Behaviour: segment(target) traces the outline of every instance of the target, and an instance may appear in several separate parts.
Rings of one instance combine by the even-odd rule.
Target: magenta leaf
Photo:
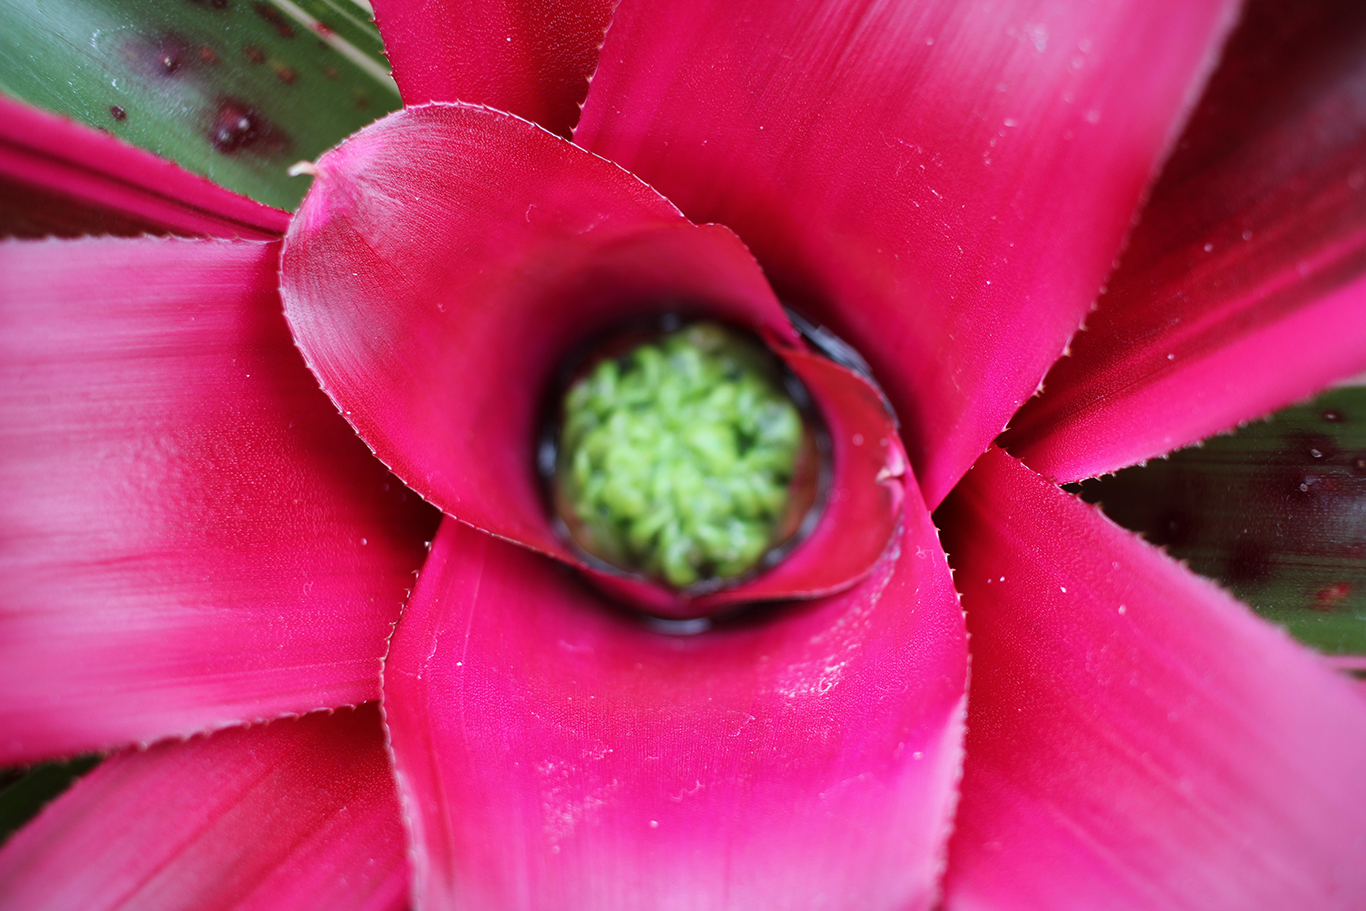
[[[77,908],[88,911],[197,909],[201,911],[269,911],[297,908],[325,908],[331,911],[399,911],[406,906],[408,870],[400,815],[374,705],[353,710],[304,717],[116,754],[62,796],[0,850],[0,891],[7,909]]]
[[[962,617],[934,531],[918,498],[908,497],[906,530],[867,580],[838,596],[777,609],[771,616],[690,636],[669,635],[615,610],[548,559],[450,521],[444,523],[385,663],[384,707],[413,838],[417,902],[427,909],[555,907],[564,911],[669,907],[754,909],[807,907],[816,895],[838,909],[927,909],[935,900],[959,768],[966,653]]]
[[[725,223],[750,246],[784,300],[861,349],[901,416],[909,458],[931,507],[937,503],[1031,394],[1085,314],[1111,267],[1139,198],[1232,21],[1236,5],[1226,0],[967,4],[953,2],[859,3],[843,0],[796,4],[782,0],[680,0],[642,4],[625,0],[617,11],[574,139],[642,177],[674,201],[691,220]]]
[[[13,762],[98,749],[375,698],[386,641],[434,526],[433,513],[382,468],[336,414],[298,357],[280,313],[276,284],[279,242],[91,239],[0,244],[0,490],[0,712],[0,761]]]
[[[580,562],[555,533],[534,464],[536,442],[547,399],[570,355],[626,322],[673,312],[724,320],[756,332],[812,381],[813,393],[840,431],[834,464],[839,541],[828,538],[832,560],[800,559],[750,595],[745,587],[718,597],[678,603],[672,593],[651,607],[661,614],[682,615],[736,600],[829,592],[866,574],[890,541],[901,503],[896,487],[905,462],[885,407],[868,383],[840,367],[811,364],[758,266],[741,243],[724,227],[691,225],[662,197],[621,169],[517,118],[469,105],[432,105],[395,114],[357,135],[319,162],[319,176],[289,232],[282,273],[286,312],[305,357],[334,401],[383,461],[423,497],[464,522],[570,563]],[[859,452],[856,434],[871,448]]]
[[[461,102],[485,105],[525,118],[567,138],[577,120],[616,0],[483,0],[479,3],[434,3],[415,0],[378,0],[374,3],[376,18],[405,103],[410,106],[432,101]]]
[[[1366,699],[1318,658],[1224,593],[994,448],[970,472],[939,514],[972,636],[972,669],[965,771],[946,884],[946,909],[1268,909],[1358,909],[1366,905],[1366,777]]]
[[[288,225],[288,214],[228,191],[177,166],[112,137],[60,117],[34,110],[0,95],[0,235],[35,237],[50,233],[68,236],[87,232],[92,224],[101,232],[132,234],[147,232],[266,239],[282,235]]]
[[[1366,7],[1349,0],[1318,0],[1288,9],[1276,3],[1253,3],[1145,212],[1132,244],[1072,353],[1048,374],[1045,395],[1025,408],[1003,440],[1010,451],[1047,476],[1066,481],[1096,476],[1177,449],[1308,396],[1330,382],[1366,370],[1366,163]]]

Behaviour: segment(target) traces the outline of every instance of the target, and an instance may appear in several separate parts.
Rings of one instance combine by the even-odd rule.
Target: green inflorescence
[[[779,540],[804,431],[801,415],[784,388],[769,353],[718,324],[702,322],[671,332],[622,356],[602,360],[567,390],[557,466],[560,506],[575,537],[588,552],[620,568],[658,578],[677,588],[705,580],[734,578],[750,570]]]

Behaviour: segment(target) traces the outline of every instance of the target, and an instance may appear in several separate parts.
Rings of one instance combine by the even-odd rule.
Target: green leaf
[[[86,755],[66,761],[45,763],[26,768],[0,770],[0,843],[38,814],[46,804],[68,789],[78,778],[92,770],[102,759],[96,755]]]
[[[313,159],[359,128],[400,106],[398,90],[389,76],[377,30],[352,0],[0,0],[0,91],[109,132],[261,202],[288,209],[296,208],[310,181],[287,175],[290,164]]]
[[[1283,625],[1300,640],[1330,654],[1366,654],[1366,388],[1350,387],[1328,392],[1311,403],[1286,409],[1268,419],[1159,461],[1080,485],[1083,498],[1100,504],[1109,517],[1189,563],[1194,571],[1215,579],[1251,605],[1265,618]]]

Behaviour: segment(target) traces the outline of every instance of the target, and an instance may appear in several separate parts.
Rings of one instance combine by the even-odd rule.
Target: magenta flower
[[[1,211],[32,233],[169,231],[201,239],[90,237],[0,244],[0,580],[0,762],[110,750],[115,754],[0,849],[0,894],[6,907],[649,908],[1361,908],[1366,898],[1366,704],[1353,684],[1216,588],[1057,488],[1221,432],[1366,368],[1365,18],[1353,4],[1253,5],[1239,30],[1232,0],[992,3],[709,0],[441,7],[395,0],[376,6],[407,109],[359,133],[317,162],[313,188],[293,222],[93,131],[0,102]],[[612,606],[550,529],[533,476],[535,425],[544,390],[569,349],[623,316],[680,306],[753,328],[805,379],[832,430],[834,483],[823,525],[784,564],[716,601],[785,599],[693,637],[666,633]],[[784,318],[784,304],[858,349],[901,419],[898,437],[864,381],[808,351]],[[1154,173],[1166,161],[1119,269],[1112,268]]]

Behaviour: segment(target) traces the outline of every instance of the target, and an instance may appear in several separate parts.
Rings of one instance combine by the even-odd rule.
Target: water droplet
[[[210,140],[219,152],[233,152],[251,145],[259,135],[260,130],[255,111],[232,104],[222,104],[218,110]]]
[[[288,136],[254,108],[239,99],[227,98],[218,102],[208,129],[208,137],[215,150],[226,155],[248,150],[259,155],[276,157],[288,151],[290,144]]]

